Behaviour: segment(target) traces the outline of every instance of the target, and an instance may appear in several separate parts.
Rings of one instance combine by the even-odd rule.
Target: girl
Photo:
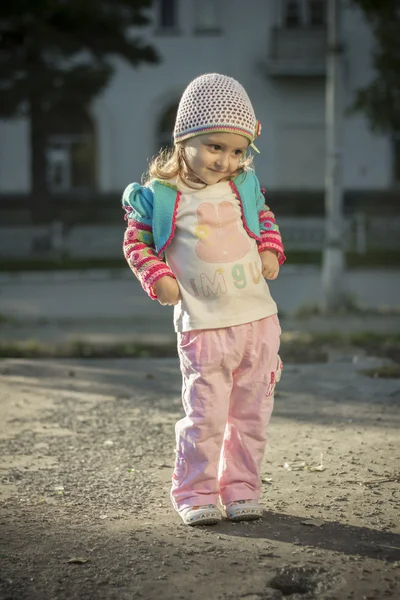
[[[128,223],[124,239],[124,253],[129,265],[150,297],[165,305],[174,305],[174,323],[178,338],[178,350],[183,381],[183,404],[186,416],[176,424],[176,459],[171,493],[172,503],[186,525],[216,524],[221,518],[220,506],[228,519],[235,521],[261,518],[263,511],[258,501],[260,494],[260,467],[266,444],[266,429],[272,412],[275,382],[279,380],[281,365],[278,353],[281,332],[275,304],[265,279],[275,279],[285,258],[280,235],[273,214],[266,205],[247,152],[261,130],[246,92],[236,80],[220,74],[206,74],[193,80],[181,96],[174,131],[174,149],[168,153],[162,151],[150,165],[148,178],[144,186],[134,183],[128,186],[122,197]]]

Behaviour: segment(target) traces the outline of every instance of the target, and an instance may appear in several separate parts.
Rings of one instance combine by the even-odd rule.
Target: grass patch
[[[395,363],[400,364],[400,333],[388,334],[380,334],[372,332],[356,332],[349,335],[350,343],[365,350],[367,354],[390,359],[394,361]]]
[[[389,334],[372,332],[363,332],[343,333],[335,331],[314,333],[302,332],[283,332],[280,354],[283,362],[300,363],[321,363],[329,361],[329,352],[333,350],[349,353],[359,350],[365,351],[367,355],[390,359],[400,365],[400,333]]]
[[[343,334],[335,332],[314,334],[298,332],[287,332],[282,335],[280,354],[284,363],[327,363],[331,351],[336,350],[351,353],[361,349],[370,355],[390,359],[400,366],[400,334],[387,335],[370,332],[347,334]],[[176,343],[170,343],[153,345],[134,342],[124,342],[104,344],[89,342],[78,339],[70,342],[57,344],[33,340],[29,340],[6,342],[0,342],[0,358],[81,358],[85,359],[106,358],[152,358],[177,357]]]
[[[400,378],[400,365],[396,364],[392,365],[385,365],[361,371],[361,373],[369,377],[374,378]]]
[[[116,268],[128,268],[127,264],[121,253],[121,257],[105,259],[106,258],[72,258],[66,255],[56,258],[48,258],[44,257],[38,258],[9,259],[3,258],[0,265],[0,272],[42,271],[61,270],[113,269]],[[345,258],[347,267],[351,268],[360,267],[371,268],[375,267],[398,268],[400,261],[400,249],[391,249],[390,251],[384,250],[375,250],[364,255],[359,255],[354,252],[348,252]],[[287,260],[287,264],[306,265],[322,265],[322,252],[302,252],[286,250]]]
[[[7,324],[14,324],[18,321],[15,318],[10,316],[6,315],[0,313],[0,327]]]
[[[83,358],[87,359],[104,358],[144,358],[148,357],[157,358],[172,357],[177,356],[176,344],[172,344],[150,345],[135,343],[100,344],[87,342],[82,340],[77,340],[66,343],[58,344],[44,342],[40,342],[36,340],[23,340],[25,341],[0,342],[0,358]]]

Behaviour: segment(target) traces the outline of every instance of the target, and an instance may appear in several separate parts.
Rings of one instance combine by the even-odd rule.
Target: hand
[[[153,285],[158,300],[160,304],[164,306],[169,304],[169,306],[178,304],[182,299],[179,287],[177,281],[173,278],[169,276],[164,276],[155,282],[154,287]]]
[[[279,263],[277,253],[275,250],[265,250],[260,253],[262,264],[262,273],[263,277],[267,279],[272,280],[276,279],[279,273]]]

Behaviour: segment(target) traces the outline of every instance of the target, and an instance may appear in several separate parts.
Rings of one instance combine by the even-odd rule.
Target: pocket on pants
[[[189,330],[191,331],[184,332],[180,332],[177,334],[178,342],[178,349],[180,349],[184,350],[189,348],[192,344],[196,342],[198,331],[194,330]]]
[[[279,355],[277,355],[277,360],[276,369],[271,372],[270,374],[270,378],[267,390],[267,397],[269,397],[273,396],[276,384],[280,381],[283,368],[283,364]]]
[[[275,378],[275,382],[277,383],[280,381],[283,369],[283,363],[279,355],[277,357],[277,366]]]
[[[221,358],[223,351],[218,330],[193,330],[178,334],[178,353],[180,358],[181,364],[185,368],[189,370],[194,369],[195,371],[212,366],[221,362]]]
[[[278,329],[279,335],[280,337],[282,333],[282,330],[280,324],[279,318],[277,313],[275,313],[275,314],[271,316],[271,318]]]

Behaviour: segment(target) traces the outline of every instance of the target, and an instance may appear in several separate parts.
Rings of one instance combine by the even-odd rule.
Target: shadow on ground
[[[299,562],[292,556],[298,551],[314,549],[340,553],[340,560],[346,555],[352,555],[359,560],[367,558],[390,563],[400,559],[400,536],[380,532],[364,527],[352,527],[329,521],[321,528],[306,528],[299,517],[270,512],[262,520],[252,524],[234,524],[225,521],[214,527],[184,528],[171,520],[169,525],[157,523],[137,523],[132,519],[111,524],[81,529],[78,523],[57,521],[56,515],[46,514],[46,528],[37,516],[18,525],[8,524],[2,529],[7,541],[1,549],[2,574],[0,578],[0,591],[2,600],[93,599],[164,598],[238,598],[247,596],[246,591],[267,590],[260,598],[282,597],[269,595],[269,582],[281,568],[292,569]],[[314,562],[325,573],[325,582],[335,578],[340,570],[327,561],[321,561],[322,556]],[[251,540],[259,540],[257,550],[250,550]],[[205,589],[209,589],[209,595],[204,596]]]
[[[385,561],[400,561],[400,535],[387,532],[383,532],[365,527],[357,527],[343,524],[338,521],[334,522],[325,521],[322,526],[306,526],[307,519],[290,515],[268,511],[264,519],[260,521],[258,527],[250,532],[246,532],[246,537],[260,538],[271,541],[278,541],[295,545],[300,547],[304,546],[328,550],[334,552],[338,552],[348,555],[356,555],[374,558]],[[239,529],[232,529],[229,523],[224,522],[217,527],[227,535],[242,537],[244,532]]]

